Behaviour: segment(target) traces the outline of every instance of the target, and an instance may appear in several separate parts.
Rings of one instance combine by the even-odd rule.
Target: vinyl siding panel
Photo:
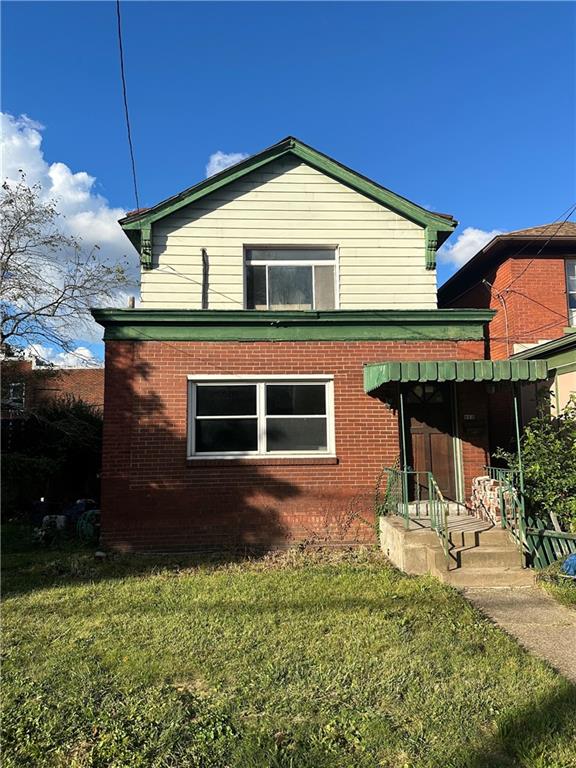
[[[244,307],[244,274],[243,255],[245,246],[271,245],[330,246],[337,248],[339,307],[345,309],[436,308],[436,273],[425,269],[425,241],[423,228],[293,158],[282,158],[264,171],[258,171],[159,221],[153,228],[153,269],[142,273],[141,301],[143,307],[200,308],[202,275],[201,248],[207,249],[209,260],[209,307],[215,309],[238,309]]]

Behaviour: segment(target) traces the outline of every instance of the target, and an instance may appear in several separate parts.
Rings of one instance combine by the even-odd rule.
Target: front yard
[[[194,564],[180,559],[119,558],[100,563],[88,551],[31,551],[24,540],[11,544],[6,536],[3,645],[4,665],[3,765],[66,768],[138,766],[145,768],[255,767],[508,768],[566,768],[576,765],[576,690],[481,617],[457,593],[430,578],[408,578],[395,571],[376,553],[318,556],[294,553],[252,562]]]

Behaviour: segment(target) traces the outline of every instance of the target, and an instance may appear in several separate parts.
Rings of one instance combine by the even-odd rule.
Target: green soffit
[[[92,309],[92,315],[105,329],[104,340],[159,341],[378,341],[483,340],[484,326],[495,315],[491,310],[459,309],[436,310],[290,311],[272,312],[268,311],[200,310]]]
[[[432,212],[389,190],[293,137],[288,137],[275,145],[153,206],[130,213],[119,221],[131,241],[140,252],[143,266],[151,267],[151,228],[153,223],[266,165],[285,155],[292,155],[316,169],[403,216],[426,229],[426,266],[432,270],[435,266],[435,252],[459,223],[451,216]]]
[[[509,381],[531,382],[547,380],[549,376],[547,362],[542,360],[459,360],[457,361],[434,361],[418,362],[414,361],[373,363],[364,365],[364,388],[366,392],[372,392],[382,385],[392,382],[466,382],[496,382]]]

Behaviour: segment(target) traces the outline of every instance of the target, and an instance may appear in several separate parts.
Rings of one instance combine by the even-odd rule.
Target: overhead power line
[[[127,91],[125,72],[121,17],[120,0],[116,0],[117,31],[118,35],[119,54],[121,78],[125,117],[131,164],[136,208],[140,209],[134,151],[129,114]]]

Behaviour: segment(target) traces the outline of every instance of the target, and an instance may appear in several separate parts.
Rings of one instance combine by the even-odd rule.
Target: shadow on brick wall
[[[154,350],[146,349],[147,360],[139,359],[139,344],[117,342],[108,345],[106,364],[106,386],[102,486],[102,542],[105,547],[123,552],[171,552],[200,550],[258,552],[289,543],[289,531],[282,519],[279,506],[300,495],[300,490],[291,483],[274,475],[274,468],[249,464],[187,460],[187,401],[186,382],[170,373],[169,363],[155,363]],[[167,346],[157,345],[158,354],[166,354]]]

